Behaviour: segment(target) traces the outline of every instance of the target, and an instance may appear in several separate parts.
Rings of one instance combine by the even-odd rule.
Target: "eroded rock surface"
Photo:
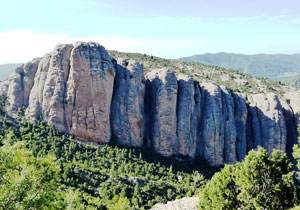
[[[153,117],[151,124],[147,125],[152,127],[150,134],[152,138],[152,144],[155,150],[160,154],[167,156],[173,155],[178,153],[178,143],[176,134],[177,126],[176,108],[177,102],[177,92],[178,90],[177,79],[174,71],[170,69],[161,69],[148,73],[146,76],[149,92],[149,100],[147,105],[151,107],[152,112],[149,117]]]
[[[179,154],[183,155],[187,155],[193,158],[196,154],[196,149],[197,137],[199,130],[198,126],[200,121],[201,113],[201,94],[199,84],[194,82],[193,78],[185,75],[178,75],[178,86],[177,109],[177,134],[179,149]]]
[[[275,149],[291,153],[293,144],[297,143],[297,129],[300,92],[296,91],[288,93],[280,97],[273,93],[234,93],[225,86],[220,86],[212,82],[196,81],[190,76],[179,74],[168,68],[153,70],[144,75],[143,64],[127,58],[115,60],[110,57],[104,47],[96,43],[90,42],[77,42],[74,46],[70,44],[60,44],[50,53],[41,58],[35,59],[20,67],[8,78],[0,82],[0,94],[8,97],[8,113],[15,117],[20,107],[26,107],[26,118],[33,122],[40,119],[62,131],[72,134],[76,137],[100,143],[106,143],[113,141],[129,146],[147,147],[164,156],[181,155],[192,158],[203,157],[212,165],[220,165],[243,160],[249,150],[262,146],[270,152]]]
[[[66,103],[66,110],[65,112],[67,125],[70,133],[80,138],[92,140],[101,143],[106,143],[110,141],[111,134],[110,131],[110,107],[112,98],[115,73],[115,68],[113,64],[112,59],[108,54],[104,47],[96,43],[88,43],[78,42],[75,45],[71,53],[70,62],[70,68],[69,77],[67,82]]]
[[[119,143],[126,145],[133,146],[143,146],[144,128],[143,120],[144,112],[144,106],[145,84],[145,79],[143,71],[143,66],[139,63],[132,60],[127,61],[126,59],[119,59],[117,64],[116,71],[116,75],[114,85],[114,93],[112,101],[111,118],[112,129],[112,133]]]
[[[199,202],[199,198],[197,197],[183,197],[185,198],[174,200],[175,201],[170,201],[166,204],[161,204],[159,203],[154,205],[151,209],[152,210],[195,210],[199,209],[197,207]]]
[[[34,83],[34,79],[40,60],[41,59],[37,58],[27,63],[22,66],[16,68],[16,70],[12,73],[8,79],[2,82],[1,83],[0,93],[3,95],[8,96],[8,102],[7,111],[10,113],[14,116],[16,116],[17,112],[18,112],[19,108],[27,107],[28,105],[30,92]]]

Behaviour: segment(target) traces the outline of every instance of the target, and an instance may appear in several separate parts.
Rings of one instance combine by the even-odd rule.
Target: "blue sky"
[[[52,50],[56,43],[73,43],[77,40],[92,41],[98,42],[107,48],[121,51],[145,53],[167,58],[175,58],[203,53],[229,52],[250,54],[261,53],[300,53],[300,1],[294,0],[253,0],[249,1],[241,0],[187,0],[183,1],[157,0],[148,1],[128,0],[43,0],[0,0],[0,63],[17,62],[23,62]]]

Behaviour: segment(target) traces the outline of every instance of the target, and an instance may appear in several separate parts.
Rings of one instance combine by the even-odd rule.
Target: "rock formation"
[[[297,137],[297,124],[300,98],[298,93],[290,93],[281,98],[273,93],[266,93],[256,94],[234,93],[225,86],[220,86],[213,82],[195,81],[193,77],[177,73],[173,70],[168,68],[153,70],[144,75],[143,65],[136,61],[125,58],[115,60],[109,56],[104,47],[96,43],[78,42],[74,45],[57,45],[53,52],[40,59],[35,59],[19,68],[7,79],[0,82],[0,95],[8,96],[9,102],[7,109],[9,114],[16,115],[19,108],[25,107],[27,119],[34,122],[40,119],[62,131],[72,134],[76,137],[100,143],[106,143],[113,141],[129,146],[142,147],[148,147],[165,156],[180,155],[196,158],[201,155],[212,165],[219,165],[227,163],[234,163],[243,159],[249,150],[261,146],[265,147],[270,153],[274,148],[290,154]]]
[[[139,63],[131,60],[129,62],[125,59],[119,59],[116,65],[116,75],[114,83],[114,93],[112,101],[111,114],[112,133],[114,137],[121,144],[136,146],[143,146],[144,125],[143,123],[144,109],[145,81],[143,70],[143,66]]]
[[[167,204],[158,203],[154,205],[151,209],[152,210],[195,210],[199,209],[197,207],[199,203],[199,198],[197,197],[184,197],[184,198],[173,200],[175,201],[168,201]]]
[[[151,139],[152,144],[155,150],[156,151],[161,154],[167,156],[178,153],[178,143],[176,134],[177,126],[176,106],[177,104],[177,93],[178,89],[177,80],[175,72],[170,69],[161,69],[150,72],[146,75],[148,86],[148,96],[150,99],[147,105],[151,107],[152,112],[148,119],[150,118],[151,123],[146,127],[151,128],[151,132],[149,132],[149,136]]]
[[[201,113],[201,95],[200,88],[199,84],[194,82],[193,78],[185,75],[178,75],[178,86],[177,109],[177,127],[178,149],[178,153],[182,155],[187,155],[193,158],[196,154],[197,136],[199,132],[198,126],[200,121]]]
[[[15,114],[17,113],[19,108],[25,107],[28,106],[30,93],[32,88],[34,84],[34,80],[40,59],[33,59],[33,60],[20,67],[17,67],[15,71],[10,75],[8,79],[1,82],[0,83],[0,95],[2,95],[9,96],[8,100],[8,104],[7,111],[10,113]]]
[[[70,133],[81,138],[93,140],[102,143],[106,143],[110,141],[111,134],[110,131],[110,107],[112,98],[115,73],[115,68],[112,62],[112,58],[108,54],[104,47],[95,43],[87,43],[77,42],[71,53],[70,64],[70,70],[68,78],[65,99],[66,103],[65,112],[66,124]]]

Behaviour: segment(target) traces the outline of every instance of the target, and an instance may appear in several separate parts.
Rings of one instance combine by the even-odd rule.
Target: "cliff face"
[[[297,139],[295,110],[300,110],[297,103],[300,95],[298,92],[284,96],[289,102],[273,93],[250,94],[234,93],[228,87],[211,82],[197,82],[190,76],[179,74],[168,68],[154,70],[144,75],[143,67],[141,63],[132,60],[122,59],[115,60],[110,57],[104,47],[96,43],[89,43],[79,42],[74,45],[57,45],[53,52],[40,59],[36,59],[18,68],[7,80],[0,82],[0,94],[8,96],[10,102],[7,108],[8,114],[15,115],[20,107],[26,107],[26,117],[33,122],[40,119],[62,131],[72,134],[77,137],[101,143],[106,143],[113,140],[125,145],[138,147],[145,146],[152,148],[158,153],[165,156],[178,155],[184,155],[193,158],[200,155],[213,165],[218,165],[226,163],[234,163],[243,159],[249,150],[261,145],[271,152],[274,148],[291,153],[291,148]]]

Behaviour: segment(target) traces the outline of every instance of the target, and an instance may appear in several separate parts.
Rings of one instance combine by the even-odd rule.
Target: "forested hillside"
[[[203,162],[195,162],[190,165],[183,160],[178,160],[155,157],[140,150],[108,145],[95,145],[79,141],[68,135],[63,134],[41,122],[34,125],[19,117],[15,120],[2,115],[0,119],[0,209],[72,209],[76,210],[89,209],[131,210],[136,209],[149,209],[156,203],[165,203],[169,200],[179,199],[188,196],[200,196],[199,209],[234,209],[246,207],[250,209],[289,209],[298,203],[290,164],[286,155],[282,155],[279,151],[274,151],[270,159],[266,150],[261,148],[257,152],[251,151],[244,161],[233,166],[227,165],[222,171],[215,174],[210,182],[201,173],[206,174],[208,178],[219,169],[211,168]],[[294,148],[297,153],[296,158],[300,157],[297,147]],[[169,209],[178,202],[168,204]],[[165,206],[161,205],[155,208],[160,209]],[[182,205],[189,199],[184,199]]]
[[[55,128],[46,126],[42,121],[34,125],[21,118],[16,120],[0,116],[0,159],[1,163],[0,170],[0,209],[23,209],[35,207],[39,209],[148,209],[156,203],[183,197],[197,195],[203,188],[206,180],[202,173],[209,177],[218,169],[210,167],[203,162],[193,162],[178,159],[164,158],[147,151],[108,145],[99,146],[76,140],[71,136],[58,132]]]

